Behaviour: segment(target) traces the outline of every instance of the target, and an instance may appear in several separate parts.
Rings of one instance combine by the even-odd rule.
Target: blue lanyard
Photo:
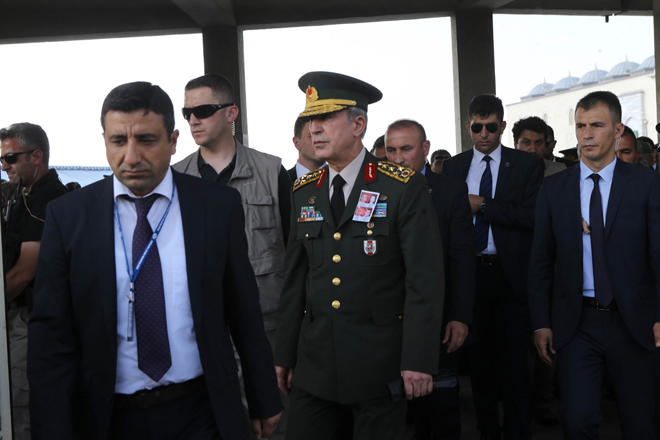
[[[146,259],[156,240],[160,233],[172,205],[176,187],[173,182],[172,195],[168,206],[156,229],[152,235],[149,241],[132,272],[128,258],[126,247],[116,201],[114,202],[115,208],[115,215],[118,225],[121,239],[124,251],[127,270],[130,282],[130,291],[128,297],[128,316],[127,341],[133,341],[133,335],[134,313],[133,305],[134,299],[134,284]]]

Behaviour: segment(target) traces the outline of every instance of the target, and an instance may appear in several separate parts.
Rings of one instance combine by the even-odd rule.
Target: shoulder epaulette
[[[317,169],[310,172],[302,176],[295,181],[293,187],[294,193],[296,190],[309,183],[317,180],[323,173],[323,169]]]
[[[379,161],[377,165],[379,171],[402,182],[407,183],[410,177],[415,174],[415,171],[407,167],[402,166],[392,162],[386,161]]]

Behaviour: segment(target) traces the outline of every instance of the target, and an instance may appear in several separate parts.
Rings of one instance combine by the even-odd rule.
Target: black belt
[[[123,394],[115,394],[114,404],[121,409],[146,409],[178,399],[202,389],[206,386],[204,376],[199,377],[182,383],[178,383],[159,387],[149,390],[141,390],[131,395]]]
[[[477,262],[482,264],[485,265],[498,265],[500,264],[500,260],[497,254],[483,254],[478,256],[477,257]]]
[[[606,307],[605,307],[597,302],[597,300],[593,297],[588,297],[584,296],[583,299],[583,305],[588,307],[595,308],[602,311],[615,311],[619,310],[615,300],[614,300]]]

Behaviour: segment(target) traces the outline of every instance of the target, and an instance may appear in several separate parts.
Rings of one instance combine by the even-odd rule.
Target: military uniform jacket
[[[295,369],[293,384],[320,398],[345,404],[387,396],[386,382],[400,377],[400,371],[407,370],[436,374],[438,364],[444,290],[442,252],[438,228],[424,175],[377,158],[367,153],[340,220],[336,225],[330,208],[328,172],[316,169],[294,183],[292,223],[285,264],[285,280],[279,308],[281,315],[277,335],[276,365]],[[386,217],[371,218],[371,224],[351,220],[362,190],[380,192],[379,203],[386,203]],[[315,221],[301,221],[301,212],[311,206],[316,212]]]

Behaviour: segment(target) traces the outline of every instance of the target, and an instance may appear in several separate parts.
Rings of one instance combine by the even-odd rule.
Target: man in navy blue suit
[[[575,126],[581,157],[580,164],[545,180],[537,202],[536,225],[529,277],[530,308],[536,346],[540,356],[550,365],[557,359],[564,435],[568,439],[598,439],[598,424],[602,417],[599,403],[603,376],[608,370],[615,391],[624,439],[656,439],[654,416],[656,385],[656,347],[660,346],[660,310],[659,306],[660,254],[660,177],[657,173],[617,160],[615,150],[624,131],[618,97],[610,92],[598,91],[586,95],[576,106]]]
[[[529,315],[527,307],[527,273],[533,233],[535,203],[542,177],[542,171],[538,159],[533,155],[501,146],[501,135],[506,127],[501,100],[493,95],[481,95],[475,97],[470,104],[466,128],[472,136],[474,148],[445,161],[441,174],[467,182],[471,209],[474,221],[474,252],[477,264],[474,321],[477,343],[471,348],[471,374],[478,428],[483,440],[501,440],[498,410],[500,395],[503,403],[505,439],[524,440],[531,438],[531,428],[529,416],[529,387],[526,355],[529,345]]]
[[[426,162],[430,147],[430,142],[422,125],[415,121],[405,119],[396,121],[388,126],[385,137],[385,150],[389,161],[408,167],[425,175],[439,227],[443,252],[445,292],[445,301],[440,362],[440,373],[457,373],[459,360],[457,350],[463,346],[472,324],[475,285],[474,276],[476,265],[474,254],[473,228],[467,186],[465,182],[434,173]],[[430,395],[409,402],[409,412],[416,423],[416,440],[436,439],[458,440],[461,434],[460,411],[458,389],[448,390],[437,389]]]
[[[101,117],[107,157],[115,176],[69,194],[48,205],[34,292],[34,307],[29,324],[28,370],[33,439],[235,439],[247,437],[232,340],[240,355],[253,428],[257,436],[268,437],[278,423],[282,408],[276,382],[272,353],[264,328],[254,273],[248,259],[241,198],[237,191],[173,171],[169,165],[178,137],[171,100],[162,89],[144,81],[115,87],[105,99]]]

